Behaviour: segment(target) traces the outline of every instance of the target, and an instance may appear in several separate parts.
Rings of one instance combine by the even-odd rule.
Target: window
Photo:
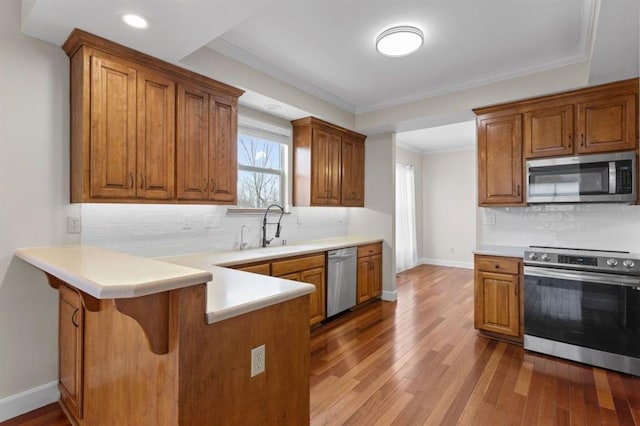
[[[286,137],[277,134],[244,127],[240,127],[238,133],[238,208],[250,208],[263,209],[272,204],[284,206],[286,198],[286,178],[287,152]]]

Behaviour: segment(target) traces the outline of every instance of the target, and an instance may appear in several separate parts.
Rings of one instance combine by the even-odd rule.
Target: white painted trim
[[[384,290],[382,293],[381,298],[382,300],[387,301],[397,301],[397,291],[390,291]]]
[[[468,269],[473,269],[474,267],[473,262],[469,262],[455,261],[438,259],[428,258],[423,258],[418,260],[420,264],[428,264],[432,265],[452,267]]]
[[[0,399],[0,422],[10,419],[57,401],[59,398],[59,392],[57,386],[58,382],[54,381],[25,391],[23,392]]]

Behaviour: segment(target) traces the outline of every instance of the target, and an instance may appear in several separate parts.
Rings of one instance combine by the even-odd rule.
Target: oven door
[[[588,348],[600,353],[617,355],[636,359],[634,368],[640,368],[640,278],[610,274],[561,270],[540,267],[524,266],[525,278],[525,348],[542,352],[549,352],[527,347],[527,343],[546,341],[560,342],[571,348]],[[639,374],[640,370],[632,372],[618,366],[612,361],[595,362],[589,359],[554,353],[551,354],[603,366],[607,368]]]

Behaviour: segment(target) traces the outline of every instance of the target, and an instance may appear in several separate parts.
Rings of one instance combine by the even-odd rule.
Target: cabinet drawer
[[[476,256],[475,263],[476,270],[490,272],[499,272],[517,275],[519,272],[520,258],[500,257],[486,257]]]
[[[278,276],[292,273],[300,271],[312,269],[325,266],[325,254],[320,254],[287,260],[272,262],[271,265],[271,272],[272,276]]]
[[[235,269],[247,272],[265,275],[270,275],[270,263],[255,263],[253,264],[245,264],[233,266],[232,268]]]
[[[382,244],[380,243],[375,243],[373,244],[358,246],[357,250],[358,256],[359,257],[368,256],[376,254],[381,254],[382,252]]]

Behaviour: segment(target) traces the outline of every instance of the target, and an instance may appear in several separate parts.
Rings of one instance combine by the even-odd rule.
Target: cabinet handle
[[[204,178],[204,192],[207,192],[208,191],[209,183],[207,178]]]
[[[581,134],[581,147],[584,147],[585,146],[584,139],[584,134]]]
[[[215,192],[215,184],[213,179],[211,179],[210,182],[210,190],[211,192]]]
[[[130,172],[130,184],[129,188],[133,188],[134,186],[134,177],[133,173]]]
[[[568,136],[569,143],[568,144],[568,148],[572,149],[572,136],[574,135],[570,134]]]
[[[517,196],[519,197],[521,194],[520,186],[518,183],[517,188]]]
[[[141,180],[140,189],[143,189],[144,187],[144,176],[141,172]]]
[[[79,308],[76,308],[73,313],[72,316],[71,320],[74,326],[77,328],[79,327],[79,325],[76,320],[78,312],[79,312]]]
[[[494,265],[495,269],[499,269],[500,265],[498,264],[496,264]]]

